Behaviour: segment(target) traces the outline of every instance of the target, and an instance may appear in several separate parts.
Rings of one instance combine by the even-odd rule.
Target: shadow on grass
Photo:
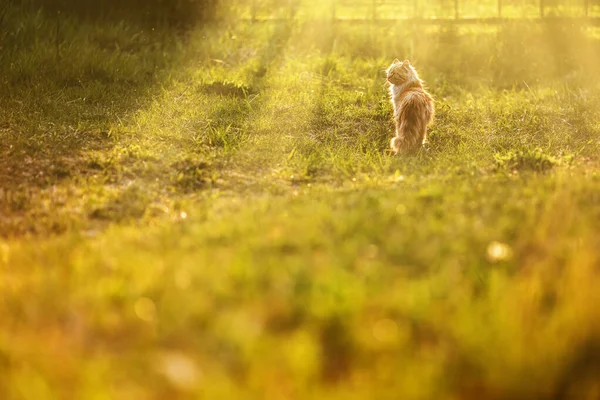
[[[63,191],[85,187],[90,177],[100,177],[100,184],[111,183],[130,172],[118,165],[119,171],[114,171],[114,157],[123,158],[115,146],[131,136],[126,130],[126,123],[134,113],[149,103],[181,56],[180,38],[173,31],[144,30],[139,26],[122,22],[113,24],[69,17],[56,18],[43,12],[35,12],[28,8],[7,6],[3,10],[0,38],[0,84],[4,88],[0,93],[0,221],[1,236],[27,233],[61,233],[71,222],[79,219],[81,196],[71,193],[62,201]],[[90,158],[91,150],[107,158],[101,162]],[[145,162],[139,157],[133,157],[135,162]]]
[[[267,45],[262,51],[256,65],[252,67],[247,84],[221,80],[206,83],[199,89],[203,92],[214,96],[218,103],[208,117],[208,128],[204,133],[204,142],[210,147],[239,147],[245,136],[249,120],[261,113],[265,103],[267,89],[266,84],[269,77],[276,70],[292,34],[292,21],[278,21],[266,41]]]
[[[346,32],[340,33],[335,25],[324,27],[315,27],[320,34],[320,61],[314,73],[319,77],[319,85],[312,100],[311,117],[308,126],[308,132],[296,137],[294,153],[291,163],[295,173],[295,182],[302,182],[314,179],[321,175],[336,171],[344,175],[351,176],[363,168],[368,169],[379,163],[393,132],[391,109],[384,85],[383,66],[379,60],[369,57],[361,59],[356,53],[344,54],[344,50],[337,49],[339,43],[346,40]],[[371,31],[362,33],[368,41],[371,36]],[[358,36],[353,30],[354,37]]]
[[[3,89],[0,96],[0,180],[4,188],[27,186],[46,187],[71,176],[82,174],[81,153],[86,150],[109,149],[117,140],[116,126],[147,102],[156,89],[162,73],[169,68],[176,59],[178,50],[173,44],[174,36],[166,32],[150,32],[122,23],[114,25],[103,23],[83,22],[69,17],[59,21],[43,13],[14,7],[5,11],[2,30],[3,46],[0,56],[0,73]]]
[[[9,201],[0,201],[0,214],[8,217],[0,228],[3,235],[60,233],[68,229],[71,219],[85,228],[90,221],[131,221],[143,218],[149,204],[158,201],[155,196],[137,196],[138,192],[124,190],[130,183],[141,179],[148,190],[156,195],[171,184],[171,197],[207,189],[215,184],[216,171],[211,162],[205,165],[201,156],[167,163],[147,149],[133,144],[123,147],[123,143],[138,142],[127,129],[134,113],[150,106],[164,88],[174,67],[184,66],[179,38],[171,32],[147,32],[125,24],[111,25],[68,19],[63,20],[57,42],[55,21],[42,13],[31,14],[17,9],[9,9],[4,35],[10,38],[4,52],[0,54],[0,75],[7,90],[0,93],[0,189],[10,197]],[[249,118],[258,111],[263,103],[260,98],[250,106],[248,97],[264,93],[266,80],[283,52],[290,37],[292,26],[286,22],[275,27],[247,85],[218,81],[202,85],[199,90],[216,97],[215,108],[199,124],[208,125],[206,145],[215,148],[239,145]],[[51,204],[51,209],[42,209],[42,202],[56,190],[83,190],[84,199],[71,193],[64,204]],[[58,219],[60,223],[48,225],[31,216],[38,213]],[[65,214],[62,221],[58,216],[59,212]]]
[[[245,98],[249,95],[256,94],[257,90],[253,87],[237,83],[225,81],[217,81],[213,82],[207,83],[201,87],[201,91],[208,94],[227,96],[238,98]]]

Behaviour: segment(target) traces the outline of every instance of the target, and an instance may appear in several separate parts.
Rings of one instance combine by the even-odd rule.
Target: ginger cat
[[[427,142],[427,127],[433,119],[434,113],[434,101],[430,94],[424,89],[423,84],[416,71],[407,59],[402,63],[396,58],[391,66],[386,70],[387,76],[387,81],[391,84],[390,89],[391,100],[394,108],[394,120],[396,127],[396,135],[391,142],[391,146],[395,153],[408,152],[416,149]]]

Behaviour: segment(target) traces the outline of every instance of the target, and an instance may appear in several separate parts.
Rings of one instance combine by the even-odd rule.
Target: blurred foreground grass
[[[597,399],[600,379],[599,273],[600,169],[600,100],[597,70],[600,52],[597,30],[569,25],[505,25],[498,28],[427,29],[418,33],[405,28],[302,23],[236,24],[197,29],[183,37],[159,30],[65,21],[57,58],[53,22],[42,14],[13,15],[2,32],[0,114],[0,269],[0,397],[4,399],[122,399],[202,398],[217,399]],[[382,71],[394,57],[412,58],[439,103],[429,149],[412,158],[397,158],[385,153],[393,129]]]

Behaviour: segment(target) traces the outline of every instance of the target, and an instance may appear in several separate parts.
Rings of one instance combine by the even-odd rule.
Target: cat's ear
[[[403,61],[402,64],[403,65],[411,65],[409,59],[408,61],[407,59]]]
[[[393,64],[397,64],[401,62],[396,58],[395,60],[394,58]]]

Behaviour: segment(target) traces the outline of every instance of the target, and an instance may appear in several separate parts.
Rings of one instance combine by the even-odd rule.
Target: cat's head
[[[387,75],[387,81],[394,85],[401,85],[414,78],[414,70],[409,61],[407,60],[401,62],[396,58],[386,71]]]

